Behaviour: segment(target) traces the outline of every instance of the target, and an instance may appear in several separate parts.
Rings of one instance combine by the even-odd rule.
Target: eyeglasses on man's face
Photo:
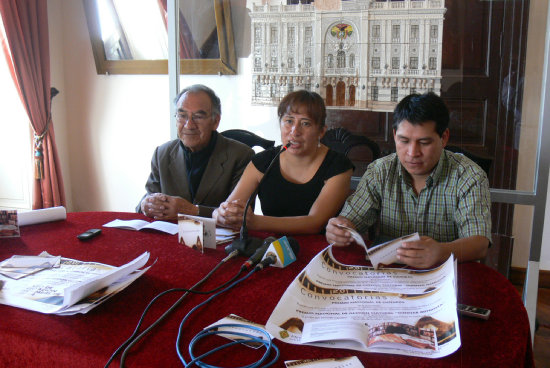
[[[195,113],[191,114],[184,112],[180,112],[182,113],[177,113],[175,116],[178,123],[182,123],[192,121],[196,123],[201,123],[207,120],[211,117],[211,115],[204,113]]]

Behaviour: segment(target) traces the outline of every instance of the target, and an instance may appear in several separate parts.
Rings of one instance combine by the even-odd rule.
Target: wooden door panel
[[[456,75],[460,76],[469,75],[487,75],[487,63],[490,52],[490,46],[489,37],[492,23],[490,16],[492,2],[488,1],[470,0],[447,0],[445,3],[447,10],[444,21],[443,38],[443,50],[442,67],[445,75]]]
[[[482,151],[487,154],[485,149],[487,124],[485,112],[486,110],[486,100],[480,99],[471,99],[467,98],[459,99],[448,99],[445,101],[450,111],[450,130],[452,133],[450,143],[462,146],[467,147],[471,150]]]

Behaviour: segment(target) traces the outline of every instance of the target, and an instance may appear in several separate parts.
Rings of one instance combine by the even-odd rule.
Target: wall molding
[[[518,267],[511,267],[510,274],[510,280],[513,285],[523,286],[524,284],[526,273],[526,268]],[[539,288],[550,288],[550,271],[546,270],[539,270],[539,282],[538,284]]]

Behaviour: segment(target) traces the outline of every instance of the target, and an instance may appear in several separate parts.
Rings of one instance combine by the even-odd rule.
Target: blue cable
[[[240,279],[237,280],[225,288],[214,294],[207,299],[190,310],[182,320],[179,327],[176,343],[176,348],[178,357],[185,367],[189,367],[193,364],[199,367],[210,368],[224,368],[209,365],[200,361],[202,358],[227,347],[246,342],[257,342],[262,344],[265,346],[267,341],[266,351],[261,359],[261,360],[249,365],[236,368],[255,368],[260,366],[267,358],[271,353],[271,349],[275,350],[276,355],[272,361],[263,366],[268,367],[275,363],[279,356],[279,349],[272,343],[272,339],[266,331],[252,326],[245,326],[249,328],[258,330],[268,337],[268,341],[258,338],[254,336],[238,332],[232,332],[226,331],[221,333],[245,336],[247,335],[251,337],[250,339],[230,342],[202,355],[198,357],[194,357],[192,354],[194,343],[202,338],[217,333],[214,331],[208,330],[202,331],[193,338],[189,346],[192,361],[187,363],[181,351],[180,346],[184,324],[192,313],[219,295],[247,279],[259,269],[254,268],[246,275]]]
[[[271,355],[272,348],[276,354],[274,358],[262,367],[268,367],[274,364],[279,359],[279,350],[276,345],[273,344],[271,337],[268,332],[263,329],[253,326],[241,324],[220,324],[200,332],[191,340],[189,347],[189,354],[192,359],[187,366],[191,366],[193,364],[206,368],[224,368],[222,367],[214,366],[201,362],[200,360],[216,352],[237,344],[256,343],[266,346],[266,350],[261,359],[256,362],[239,368],[253,368],[260,367],[263,362]],[[195,344],[201,339],[211,335],[232,335],[245,337],[248,339],[241,339],[227,343],[197,357],[194,356],[193,351]],[[267,340],[248,333],[225,330],[221,329],[224,327],[229,327],[249,329],[258,331],[265,336]]]

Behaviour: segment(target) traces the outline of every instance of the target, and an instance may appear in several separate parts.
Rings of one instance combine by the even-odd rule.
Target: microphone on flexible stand
[[[283,268],[294,262],[299,250],[299,245],[296,239],[284,236],[283,237],[271,243],[268,248],[264,251],[264,255],[261,261],[255,265],[256,270],[261,270],[268,266],[273,266]]]
[[[253,237],[248,238],[248,232],[246,224],[246,215],[251,203],[255,198],[261,185],[271,169],[274,163],[282,152],[286,150],[290,145],[290,141],[284,145],[271,161],[258,185],[249,198],[245,206],[244,211],[242,225],[240,231],[240,237],[232,242],[232,243],[225,248],[226,252],[229,253],[235,250],[238,250],[240,254],[249,257],[254,253],[254,251],[262,245],[263,241],[262,239]]]
[[[241,267],[245,269],[249,269],[251,268],[261,261],[270,245],[275,241],[278,239],[276,237],[270,236],[264,240],[261,246],[257,248],[247,261],[243,263]]]

